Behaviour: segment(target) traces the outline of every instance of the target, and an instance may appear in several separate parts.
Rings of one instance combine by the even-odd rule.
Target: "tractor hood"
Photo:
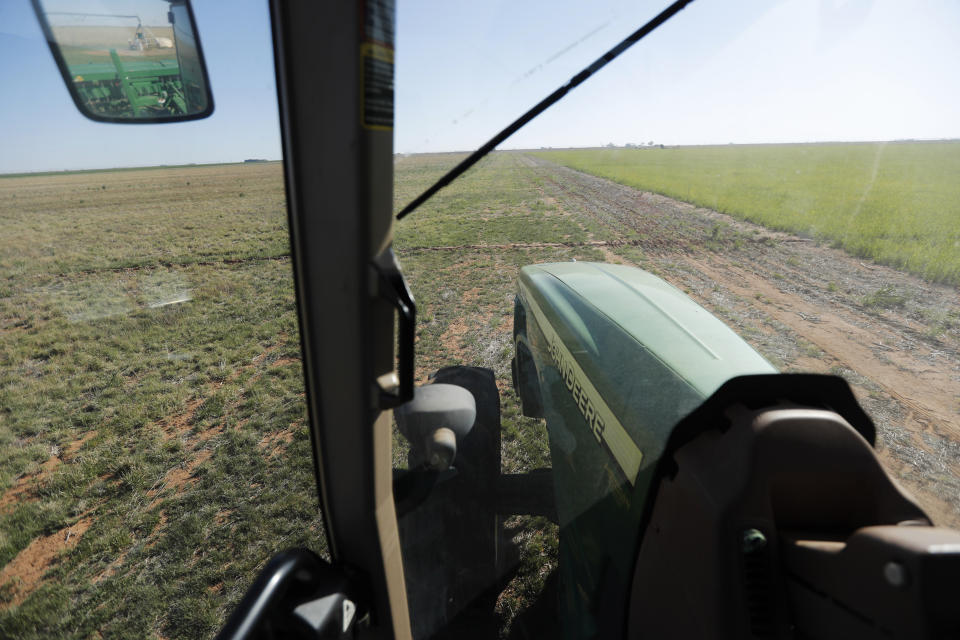
[[[584,619],[592,619],[595,610],[602,610],[611,584],[629,586],[642,516],[656,469],[675,427],[728,380],[747,374],[776,374],[775,368],[722,322],[670,284],[638,268],[600,263],[567,262],[527,266],[521,269],[515,311],[515,339],[517,343],[516,381],[534,380],[549,436],[556,508],[561,531],[561,563],[571,585],[565,593],[565,607]],[[535,368],[535,375],[524,376],[523,364]]]
[[[520,285],[532,293],[552,320],[569,327],[584,341],[591,343],[590,329],[583,322],[583,315],[570,300],[571,294],[604,316],[630,336],[652,355],[705,398],[731,378],[746,374],[776,373],[775,368],[726,325],[673,286],[646,271],[633,267],[601,263],[566,262],[527,266],[521,270]],[[566,291],[558,290],[557,283]]]

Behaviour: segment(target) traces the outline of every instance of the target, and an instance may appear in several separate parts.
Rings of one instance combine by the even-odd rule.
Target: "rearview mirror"
[[[78,109],[89,118],[99,121],[129,123],[168,122],[204,118],[213,112],[213,103],[199,40],[189,0],[33,0],[34,9],[57,64]]]

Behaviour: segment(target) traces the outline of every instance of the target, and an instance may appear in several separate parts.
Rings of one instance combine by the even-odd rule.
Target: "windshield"
[[[947,64],[957,45],[951,34],[960,17],[955,7],[927,4],[907,10],[894,3],[737,3],[696,2],[569,95],[397,225],[395,246],[422,313],[417,356],[421,381],[446,364],[485,366],[495,373],[501,401],[502,475],[551,468],[556,514],[502,516],[499,521],[497,618],[501,635],[560,636],[589,635],[603,629],[602,604],[629,581],[631,537],[621,530],[636,518],[637,487],[614,447],[598,435],[593,398],[578,377],[590,380],[608,408],[643,454],[639,477],[657,460],[656,419],[670,421],[711,392],[696,356],[650,352],[650,335],[618,312],[618,300],[631,295],[639,309],[650,302],[627,289],[597,301],[600,285],[586,285],[553,265],[526,281],[519,270],[530,264],[586,262],[636,267],[658,277],[729,326],[745,344],[721,343],[753,363],[748,370],[836,374],[844,378],[877,426],[879,458],[939,526],[960,526],[957,429],[960,232],[958,228],[960,134],[954,112],[959,89]],[[399,211],[459,161],[663,7],[642,11],[615,3],[552,10],[464,4],[437,12],[402,6],[399,10],[395,211]],[[407,563],[424,561],[407,535]],[[543,322],[556,330],[557,349]],[[671,364],[671,378],[655,362]]]
[[[673,426],[731,376],[777,371],[826,373],[843,377],[876,425],[880,461],[938,525],[960,527],[960,299],[960,180],[957,6],[948,3],[758,1],[735,4],[698,0],[531,123],[394,227],[394,249],[417,302],[416,384],[454,383],[473,391],[478,418],[450,468],[424,475],[398,427],[392,457],[405,576],[414,638],[470,632],[491,637],[603,637],[622,616],[651,475]],[[83,121],[70,102],[27,2],[0,4],[0,127],[0,637],[212,637],[272,553],[302,545],[328,557],[311,452],[290,254],[269,20],[265,6],[251,1],[194,7],[219,110],[209,120],[167,127],[109,127]],[[400,2],[397,8],[393,204],[397,213],[463,158],[662,9],[645,3],[457,2]],[[166,37],[190,45],[164,21],[116,19],[114,51],[120,65],[147,64],[152,85],[167,83],[163,70],[177,68],[179,92],[194,72],[169,55]],[[81,21],[70,18],[63,38],[77,41],[67,65],[118,65],[83,46]],[[131,101],[86,79],[90,104],[127,110]]]

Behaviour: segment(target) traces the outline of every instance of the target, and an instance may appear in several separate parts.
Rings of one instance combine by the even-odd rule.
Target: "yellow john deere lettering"
[[[599,443],[605,444],[632,486],[635,482],[643,455],[623,426],[610,409],[548,320],[530,291],[521,283],[521,291],[545,336],[548,346],[548,351],[568,390],[591,431]]]

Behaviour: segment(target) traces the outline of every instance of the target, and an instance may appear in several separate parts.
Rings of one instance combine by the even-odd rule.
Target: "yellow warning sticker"
[[[363,43],[361,47],[361,68],[362,72],[361,93],[361,113],[363,126],[369,129],[380,130],[392,130],[394,119],[394,51],[389,47],[374,43]]]

